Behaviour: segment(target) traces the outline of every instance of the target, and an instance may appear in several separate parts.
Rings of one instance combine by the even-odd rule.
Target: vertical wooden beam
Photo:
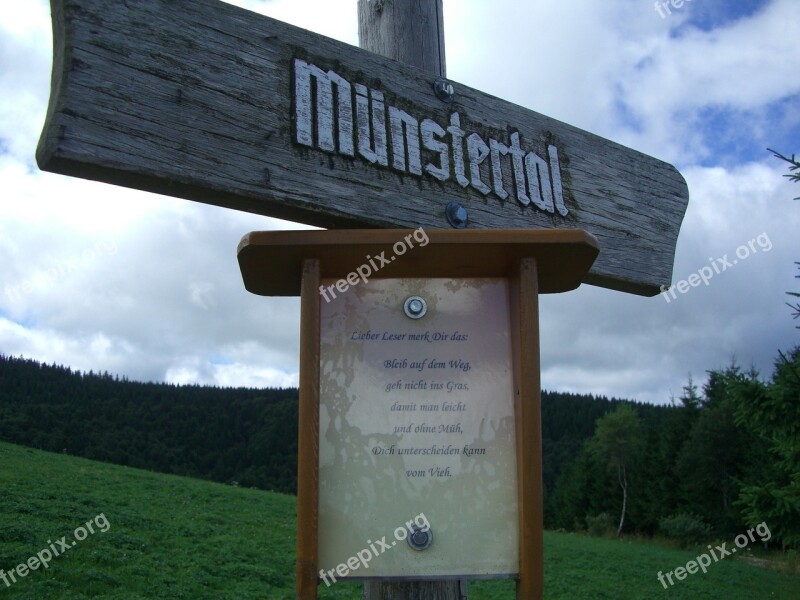
[[[541,395],[538,306],[538,274],[536,260],[528,257],[520,262],[510,281],[512,352],[514,365],[515,415],[516,430],[519,518],[519,577],[517,585],[517,600],[541,600],[543,596],[543,521]]]
[[[435,581],[365,581],[363,600],[466,600],[466,591],[462,592],[459,580],[439,580]]]
[[[432,77],[446,77],[446,67],[442,0],[358,0],[359,30],[359,43],[360,47],[389,58],[416,67]],[[363,600],[467,600],[467,582],[455,580],[401,582],[381,581],[365,581]]]
[[[298,455],[297,508],[296,596],[298,600],[316,600],[318,581],[318,510],[319,475],[319,418],[320,372],[320,262],[316,259],[305,259],[302,263],[300,345]]]
[[[446,77],[446,71],[442,0],[358,0],[359,30],[359,43],[360,47],[399,62],[413,66],[433,77]]]
[[[432,77],[444,77],[447,72],[444,49],[444,24],[441,0],[358,0],[358,34],[359,46],[380,55],[418,68]],[[455,580],[439,581],[409,581],[403,582],[381,581],[365,581],[364,586],[364,600],[467,600],[467,582]]]

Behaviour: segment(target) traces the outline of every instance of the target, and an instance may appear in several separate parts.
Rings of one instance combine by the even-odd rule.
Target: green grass
[[[162,599],[289,599],[294,597],[295,499],[290,496],[153,473],[0,443],[0,568],[8,571],[64,535],[71,541],[74,529],[102,512],[112,527],[105,533],[98,531],[52,561],[47,571],[39,568],[9,587],[0,580],[0,599],[31,600],[100,598],[111,599],[157,598]],[[656,573],[683,565],[697,554],[643,542],[628,542],[549,532],[545,534],[545,587],[547,599],[633,599],[770,598],[794,600],[800,597],[800,577],[787,575],[729,558],[712,565],[707,574],[692,575],[665,591],[656,579]],[[470,600],[509,600],[514,597],[512,581],[480,581],[470,583]],[[360,599],[360,586],[356,581],[320,587],[320,599]]]

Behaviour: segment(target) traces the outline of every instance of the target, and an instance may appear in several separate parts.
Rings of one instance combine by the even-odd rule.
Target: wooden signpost
[[[440,579],[423,594],[400,583],[400,590],[367,598],[453,598],[442,578],[498,573],[480,564],[510,550],[492,536],[499,526],[492,516],[503,514],[517,535],[509,556],[514,568],[505,574],[517,578],[517,600],[541,599],[543,576],[542,539],[542,488],[538,294],[563,292],[576,288],[598,254],[597,242],[591,235],[579,230],[521,231],[428,231],[425,243],[398,254],[398,244],[413,236],[409,230],[262,232],[247,234],[239,245],[238,258],[246,289],[261,295],[301,295],[301,339],[298,476],[297,598],[315,600],[319,579],[353,576],[360,578],[386,577],[381,565],[388,558],[426,570],[417,579]],[[434,542],[422,557],[401,543],[375,556],[373,566],[350,563],[377,538],[417,512],[429,517]],[[319,514],[324,510],[342,522],[324,542],[335,549],[342,544],[338,563],[321,563]],[[510,434],[515,452],[506,456],[497,442],[507,424],[486,412],[487,405],[508,403],[513,415]],[[320,488],[336,485],[331,476],[348,477],[353,481],[335,496],[346,499],[333,509],[323,501]],[[406,289],[427,302],[427,311],[417,320],[404,317]],[[454,571],[441,552],[457,548],[479,562]],[[487,306],[475,301],[488,280],[506,289]],[[388,262],[361,282],[348,275],[359,273],[378,255]],[[506,485],[515,491],[513,502],[499,503],[491,491]],[[329,468],[343,454],[344,467],[321,477],[321,464]],[[424,453],[447,446],[450,459]],[[430,286],[430,281],[443,281],[449,293]],[[506,364],[496,349],[505,347],[510,359]],[[357,411],[367,406],[372,412],[358,420]],[[509,371],[509,385],[504,385],[499,371]],[[331,448],[321,457],[321,437]],[[458,378],[466,366],[477,374]],[[481,323],[505,323],[505,327],[481,327]],[[332,354],[321,349],[331,345],[342,350]],[[395,411],[396,401],[412,410]],[[389,515],[386,520],[372,518],[375,513]],[[418,426],[438,423],[433,430]]]
[[[446,79],[441,2],[359,1],[361,45],[385,57],[213,0],[176,3],[169,0],[51,0],[54,35],[53,89],[36,160],[46,170],[321,226],[364,228],[355,230],[250,233],[240,243],[238,257],[246,289],[261,295],[301,295],[300,417],[298,463],[297,598],[315,599],[319,582],[349,576],[375,578],[365,586],[365,599],[460,599],[459,577],[508,576],[517,578],[517,599],[541,599],[543,576],[538,294],[568,291],[583,282],[649,296],[670,283],[677,237],[689,197],[685,182],[673,166],[540,114]],[[367,567],[367,546],[378,557],[374,539],[360,539],[420,513],[397,530],[409,544],[381,544],[393,554]],[[496,510],[482,531],[480,516],[491,506]],[[482,557],[463,552],[483,545],[492,550]]]
[[[42,169],[326,227],[449,227],[444,213],[450,201],[460,204],[468,228],[512,229],[581,228],[595,235],[603,250],[584,282],[638,294],[654,295],[671,280],[675,244],[688,199],[686,184],[675,167],[603,138],[449,80],[434,91],[436,78],[404,64],[214,0],[177,3],[167,0],[53,0],[54,56],[51,102],[36,157]]]

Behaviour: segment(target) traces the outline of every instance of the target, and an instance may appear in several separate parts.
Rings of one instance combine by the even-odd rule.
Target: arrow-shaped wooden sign
[[[168,0],[52,0],[54,55],[51,102],[36,157],[42,169],[325,227],[451,227],[444,213],[451,202],[463,209],[451,214],[450,222],[473,228],[512,229],[583,228],[599,240],[601,252],[585,282],[649,296],[670,283],[676,241],[689,197],[685,181],[673,166],[590,133],[454,82],[437,82],[406,66],[357,48],[215,0],[172,1]]]

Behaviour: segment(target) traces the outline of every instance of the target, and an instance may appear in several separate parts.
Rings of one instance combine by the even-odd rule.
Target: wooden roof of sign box
[[[36,157],[42,169],[325,227],[405,227],[446,228],[445,206],[456,201],[468,211],[468,229],[586,229],[599,240],[602,251],[584,282],[651,296],[671,281],[675,245],[689,197],[685,181],[673,166],[567,124],[451,81],[453,96],[434,94],[434,81],[413,68],[360,49],[215,0],[176,3],[169,0],[52,0],[54,55],[50,106]]]
[[[399,230],[306,230],[253,232],[244,236],[239,245],[238,258],[245,287],[251,293],[268,296],[300,296],[302,259],[319,258],[322,278],[344,279],[350,274],[355,274],[356,285],[380,278],[437,278],[505,277],[509,275],[522,258],[536,258],[540,293],[557,293],[576,289],[598,255],[598,242],[592,235],[582,230]]]

